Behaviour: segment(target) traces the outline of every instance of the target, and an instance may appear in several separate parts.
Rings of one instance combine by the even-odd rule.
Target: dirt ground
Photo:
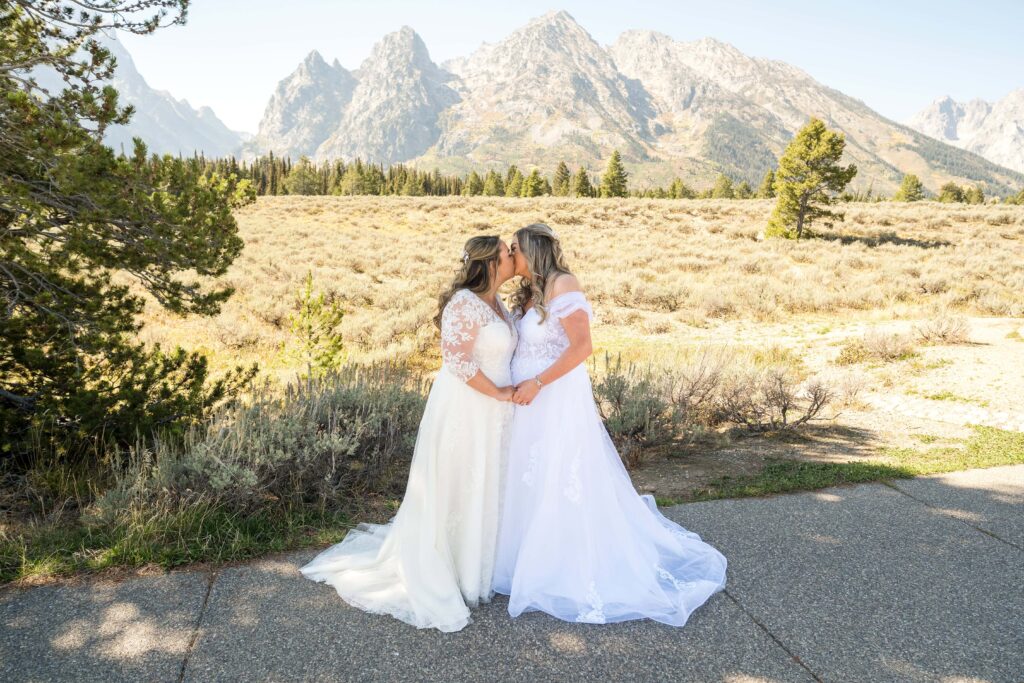
[[[878,458],[880,450],[887,447],[927,447],[915,435],[927,438],[932,446],[971,435],[971,423],[1024,432],[1024,321],[1016,318],[968,318],[969,332],[967,344],[916,345],[917,357],[895,362],[838,366],[834,361],[846,339],[859,337],[872,328],[879,331],[912,334],[915,322],[910,320],[820,324],[812,322],[782,326],[740,324],[703,331],[711,340],[731,335],[737,344],[754,343],[767,339],[800,352],[809,372],[835,377],[854,376],[863,386],[850,406],[827,407],[821,418],[789,434],[750,435],[734,429],[722,431],[682,448],[655,449],[648,453],[642,465],[630,473],[638,490],[661,498],[684,499],[716,478],[756,473],[768,457],[844,462]]]

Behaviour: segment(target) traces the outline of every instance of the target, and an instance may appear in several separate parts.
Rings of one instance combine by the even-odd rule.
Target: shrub
[[[623,366],[620,354],[613,362],[607,353],[604,359],[604,368],[599,380],[593,384],[594,397],[606,428],[627,467],[633,468],[641,463],[643,448],[667,442],[675,437],[677,425],[677,417],[667,393],[668,386],[664,374],[658,373],[651,366],[641,367],[633,363]],[[596,370],[596,357],[592,363]]]
[[[914,329],[919,339],[925,343],[935,343],[956,344],[967,343],[969,335],[969,325],[966,319],[961,316],[943,315],[917,324]]]
[[[96,510],[101,516],[112,515],[129,502],[154,502],[162,498],[193,500],[202,497],[227,503],[234,509],[249,510],[273,500],[330,505],[345,501],[351,492],[387,491],[396,472],[403,471],[414,445],[424,402],[422,378],[402,365],[385,363],[369,366],[346,365],[321,377],[305,379],[288,385],[284,394],[271,393],[266,386],[248,405],[222,410],[206,424],[187,433],[183,444],[177,447],[158,440],[154,448],[135,448],[115,454],[116,482],[97,502]]]
[[[794,371],[790,367],[777,365],[765,368],[749,367],[730,374],[722,384],[719,399],[721,413],[726,419],[751,431],[760,432],[793,429],[816,417],[833,396],[833,391],[821,378],[813,378],[801,385],[797,382]]]
[[[844,346],[835,362],[839,364],[850,364],[863,362],[871,360],[884,362],[888,362],[908,359],[916,355],[911,338],[906,335],[887,333],[874,330],[869,330],[861,339],[849,340]]]

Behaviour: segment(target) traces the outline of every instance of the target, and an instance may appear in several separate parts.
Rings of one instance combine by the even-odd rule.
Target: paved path
[[[729,559],[728,585],[678,629],[647,621],[600,626],[567,624],[536,613],[509,619],[503,598],[474,611],[474,622],[456,634],[419,631],[388,617],[365,614],[343,603],[330,587],[302,578],[297,569],[317,551],[291,553],[213,572],[181,571],[160,576],[0,591],[0,681],[354,681],[358,680],[515,681],[857,681],[1024,682],[1024,464],[767,498],[713,501],[670,507],[666,513],[719,548]]]

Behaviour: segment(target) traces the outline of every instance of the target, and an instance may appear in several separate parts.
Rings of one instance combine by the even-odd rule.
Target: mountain
[[[170,93],[150,87],[138,71],[131,56],[114,33],[97,33],[97,39],[117,60],[114,76],[107,82],[119,91],[119,106],[135,105],[135,112],[127,125],[113,125],[107,128],[103,142],[117,151],[131,154],[133,149],[132,137],[137,136],[144,140],[150,153],[190,156],[197,151],[213,156],[237,155],[247,135],[227,128],[209,107],[202,106],[197,111],[185,100],[176,99]],[[30,71],[40,85],[55,94],[61,91],[66,85],[49,66]]]
[[[270,152],[282,156],[313,156],[318,146],[338,128],[346,108],[351,101],[357,84],[355,77],[336,60],[329,66],[317,51],[313,50],[289,76],[279,82],[265,110],[256,136],[246,147],[243,159]]]
[[[811,116],[846,135],[845,163],[856,163],[859,170],[852,187],[894,193],[905,173],[916,173],[931,191],[948,181],[981,185],[989,195],[1004,195],[1024,185],[1024,174],[994,163],[970,149],[961,149],[882,116],[862,102],[814,80],[809,74],[784,62],[745,55],[732,45],[709,38],[684,43],[656,31],[631,30],[622,33],[612,45],[602,46],[565,11],[555,11],[536,18],[495,44],[484,43],[471,54],[434,65],[420,37],[408,26],[382,39],[352,76],[357,83],[341,116],[335,99],[329,116],[310,102],[310,94],[277,91],[275,109],[295,109],[296,116],[273,127],[264,116],[265,148],[299,136],[311,144],[322,135],[314,156],[319,160],[357,157],[383,163],[406,162],[451,173],[514,164],[551,172],[559,160],[599,172],[614,149],[621,151],[634,185],[667,184],[676,174],[695,185],[708,185],[719,171],[755,185]],[[1009,110],[990,124],[1006,131],[1016,119]],[[329,122],[338,119],[333,131],[325,135]]]
[[[371,54],[358,69],[358,83],[335,131],[318,146],[315,157],[321,159],[358,157],[366,160],[388,164],[413,158],[423,153],[435,143],[439,134],[439,120],[441,113],[459,101],[459,96],[448,84],[453,76],[433,63],[421,38],[410,27],[402,27],[399,31],[389,34],[374,46]]]
[[[617,70],[611,57],[567,12],[552,12],[532,21],[495,45],[485,44],[466,59],[445,63],[459,78],[455,85],[461,100],[446,113],[444,128],[432,153],[437,157],[462,157],[477,165],[514,159],[552,166],[562,159],[573,162],[591,162],[616,147],[628,158],[646,162],[655,133],[648,124],[651,113],[647,92]]]
[[[104,143],[116,151],[131,155],[134,145],[132,137],[141,137],[146,144],[149,153],[189,156],[199,151],[209,156],[238,155],[247,135],[228,128],[209,107],[203,106],[196,110],[186,100],[174,98],[169,92],[151,88],[138,71],[131,56],[114,33],[98,32],[96,39],[116,58],[116,67],[112,78],[108,81],[119,93],[118,106],[134,105],[135,111],[127,125],[110,125],[105,132]],[[39,85],[55,95],[66,87],[59,75],[49,67],[39,67],[29,71]]]
[[[938,99],[911,119],[907,125],[921,132],[943,142],[978,154],[993,162],[1024,173],[1024,88],[1019,88],[993,104],[978,98],[961,104],[948,96]]]

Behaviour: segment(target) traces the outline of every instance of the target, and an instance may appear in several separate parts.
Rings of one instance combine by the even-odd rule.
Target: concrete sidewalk
[[[81,584],[0,591],[0,681],[349,681],[358,680],[505,681],[583,680],[698,681],[1024,681],[1024,464],[767,498],[714,501],[670,507],[665,513],[719,548],[729,560],[728,585],[678,629],[647,621],[598,626],[563,623],[537,612],[509,619],[504,597],[474,611],[474,623],[454,635],[417,630],[389,617],[365,614],[343,603],[331,587],[304,579],[296,570],[318,551],[295,552],[213,572],[184,571],[114,583],[100,579]]]

